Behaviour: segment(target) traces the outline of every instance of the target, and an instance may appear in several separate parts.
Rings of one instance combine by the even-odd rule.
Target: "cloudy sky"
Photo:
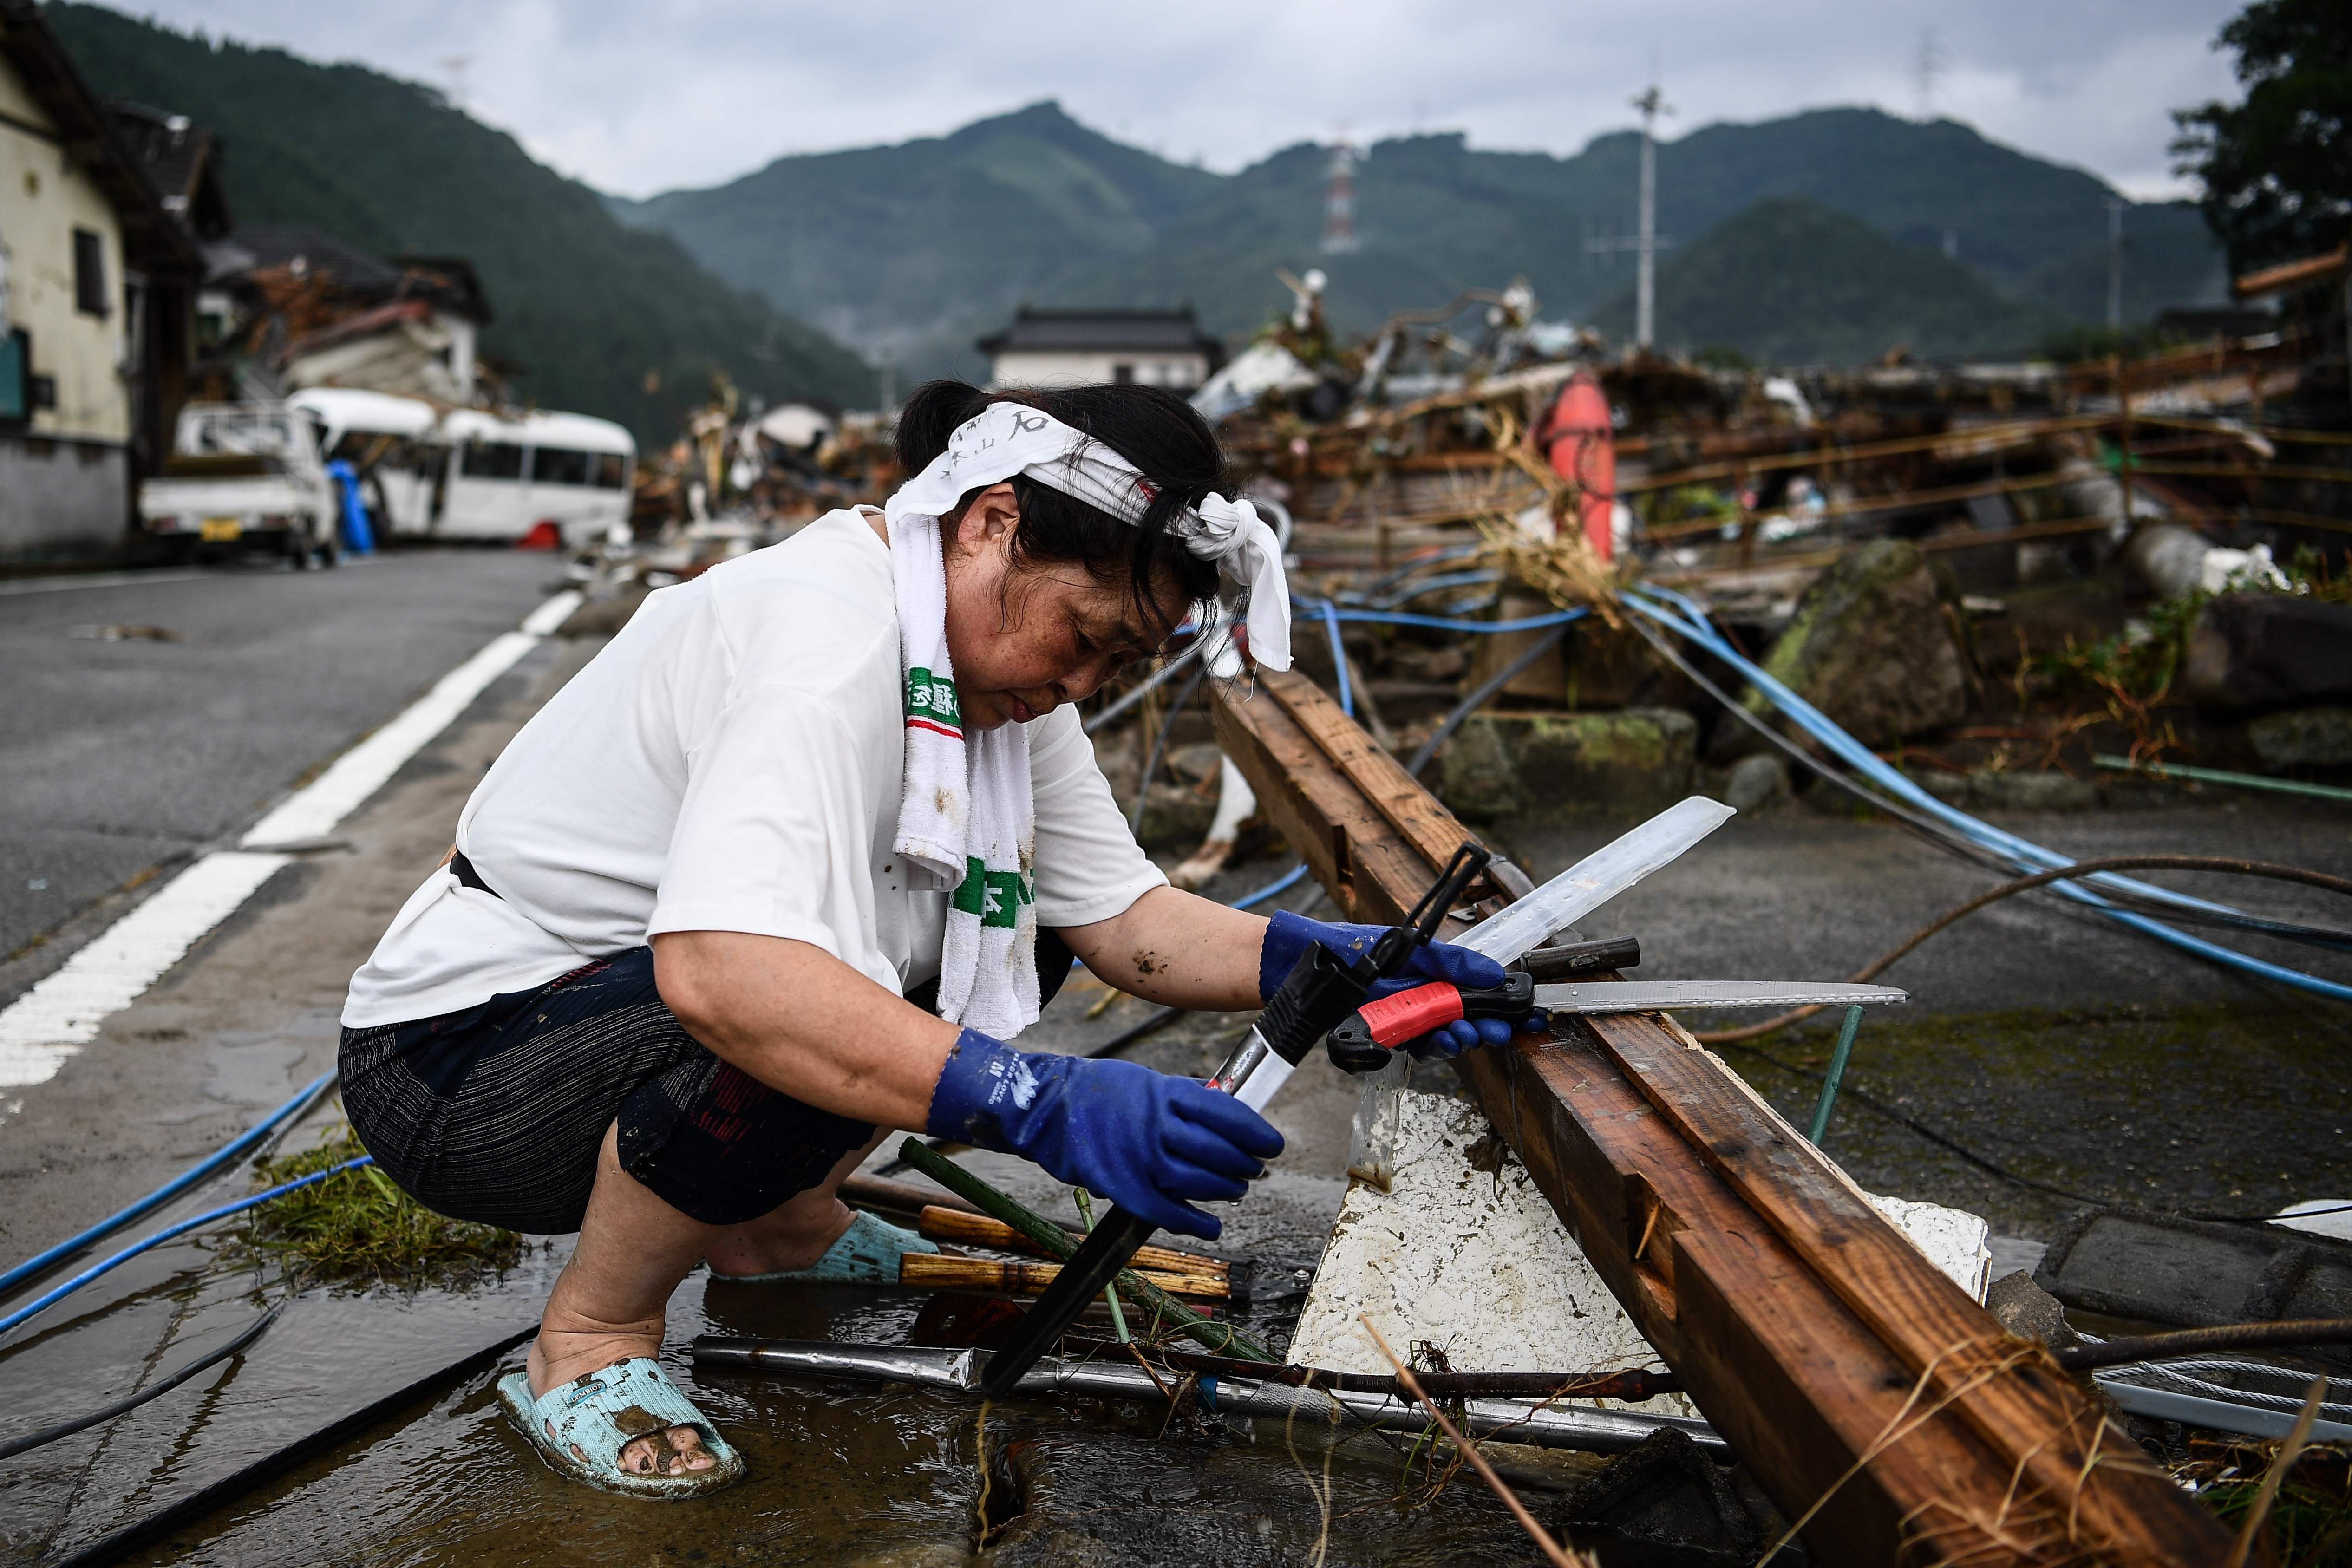
[[[2210,47],[2231,0],[1983,0],[1963,6],[1916,0],[1661,0],[1605,5],[1522,0],[1191,0],[1181,5],[1076,0],[857,1],[824,5],[731,0],[387,0],[362,7],[297,0],[127,0],[164,23],[372,67],[444,87],[558,169],[623,195],[722,183],[781,154],[901,141],[1052,96],[1092,126],[1174,158],[1232,171],[1287,142],[1346,134],[1361,142],[1412,130],[1464,130],[1481,147],[1573,153],[1595,133],[1631,122],[1625,103],[1657,64],[1675,114],[1664,133],[1830,104],[1871,104],[1911,115],[1928,106],[2018,147],[2090,169],[2140,198],[2182,194],[2167,153],[2170,109],[2231,93],[2226,58]]]

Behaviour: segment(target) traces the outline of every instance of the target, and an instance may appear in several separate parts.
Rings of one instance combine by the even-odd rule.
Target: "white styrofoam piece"
[[[1990,1226],[1984,1218],[1965,1211],[1933,1204],[1864,1193],[1869,1202],[1920,1250],[1936,1268],[1981,1305],[1990,1284],[1991,1254],[1989,1247]]]
[[[2337,1197],[2301,1201],[2282,1210],[2269,1223],[2282,1227],[2339,1239],[2352,1240],[2352,1200]]]
[[[1616,1302],[1521,1165],[1499,1142],[1476,1108],[1459,1100],[1407,1091],[1398,1109],[1391,1189],[1387,1194],[1362,1182],[1351,1183],[1292,1342],[1293,1363],[1380,1373],[1391,1370],[1357,1320],[1366,1313],[1401,1354],[1414,1342],[1432,1342],[1462,1371],[1574,1371],[1659,1365],[1656,1354]],[[1698,1414],[1686,1398],[1668,1395],[1627,1407],[1682,1416]],[[1490,1173],[1471,1163],[1475,1146],[1488,1163],[1499,1153],[1501,1167]]]
[[[1524,1168],[1468,1101],[1406,1090],[1395,1097],[1394,1172],[1387,1194],[1360,1179],[1350,1184],[1290,1347],[1291,1363],[1362,1373],[1389,1370],[1358,1321],[1365,1313],[1400,1352],[1420,1341],[1436,1345],[1454,1369],[1467,1371],[1573,1371],[1658,1365],[1660,1359],[1610,1292]],[[1989,1226],[1981,1217],[1943,1205],[1863,1194],[1940,1270],[1981,1303],[1990,1280]],[[1626,1407],[1686,1416],[1699,1413],[1685,1396],[1668,1395]]]

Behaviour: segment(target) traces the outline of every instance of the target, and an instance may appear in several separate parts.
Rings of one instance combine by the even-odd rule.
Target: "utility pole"
[[[2122,218],[2126,203],[2119,197],[2110,197],[2107,203],[2109,216],[2109,244],[2106,321],[2110,331],[2119,335],[2122,324]]]
[[[1659,114],[1674,112],[1664,102],[1660,87],[1654,82],[1631,103],[1643,112],[1643,132],[1640,155],[1635,336],[1637,346],[1647,349],[1653,346],[1654,336],[1655,253],[1658,247],[1655,227],[1655,121]]]

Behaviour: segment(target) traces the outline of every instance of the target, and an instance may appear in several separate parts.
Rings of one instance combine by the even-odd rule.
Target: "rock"
[[[1759,754],[1743,758],[1732,767],[1723,787],[1722,802],[1744,815],[1792,794],[1792,784],[1787,769],[1777,755]]]
[[[1591,1534],[1593,1527],[1675,1561],[1700,1563],[1751,1562],[1767,1541],[1763,1515],[1771,1511],[1759,1494],[1753,1505],[1742,1496],[1732,1468],[1713,1463],[1685,1433],[1668,1427],[1653,1433],[1571,1494],[1558,1511],[1555,1528],[1561,1536]]]
[[[1764,662],[1764,668],[1866,745],[1884,748],[1909,736],[1958,722],[1968,710],[1969,673],[1932,572],[1917,547],[1903,540],[1880,540],[1841,560],[1816,580]],[[1722,763],[1758,751],[1765,743],[1744,725],[1719,725],[1709,760]],[[1748,704],[1759,713],[1769,710],[1759,696],[1751,694]]]
[[[1464,732],[1482,722],[1494,731],[1512,765],[1520,810],[1646,816],[1687,794],[1696,759],[1696,723],[1688,714],[1675,709],[1630,709],[1591,712],[1480,715],[1465,726]]]
[[[2063,1305],[2057,1299],[2037,1286],[2029,1273],[2020,1270],[1993,1282],[1986,1294],[1985,1306],[2009,1333],[2053,1348],[2062,1348],[2075,1342],[2077,1336],[2064,1321]]]
[[[1473,715],[1446,743],[1442,752],[1440,795],[1444,803],[1465,821],[1488,821],[1516,814],[1522,806],[1517,769],[1501,728],[1486,715]]]
[[[1155,782],[1151,786],[1137,834],[1137,841],[1147,849],[1190,849],[1198,845],[1213,821],[1216,802],[1193,791],[1163,782]]]
[[[2260,717],[2248,723],[2247,733],[2253,749],[2265,765],[2276,769],[2302,766],[2336,766],[2352,764],[2352,708],[2322,707],[2287,710]]]
[[[2032,812],[2075,811],[2095,808],[2099,803],[2097,788],[2088,781],[2074,779],[2059,771],[2035,772],[1972,773],[1968,779],[1971,804],[1985,809]]]
[[[1930,767],[1907,776],[1924,792],[1946,805],[1958,808],[1967,807],[1969,798],[1969,781],[1968,775]]]
[[[2206,558],[2214,547],[2198,531],[2179,522],[2145,522],[2136,529],[2120,553],[2121,563],[2141,586],[2159,599],[2179,598],[2202,585]]]
[[[2200,706],[2224,710],[2265,711],[2283,708],[2352,704],[2352,605],[2276,593],[2237,593],[2217,596],[2204,606],[2192,628],[2183,671],[2186,692]]]

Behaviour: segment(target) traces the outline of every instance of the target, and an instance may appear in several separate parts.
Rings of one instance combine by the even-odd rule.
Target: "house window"
[[[1132,363],[1114,363],[1112,369],[1112,379],[1115,384],[1132,384],[1135,380],[1135,367]]]
[[[82,313],[103,318],[110,313],[104,269],[103,237],[97,232],[76,227],[72,232],[76,309]]]
[[[0,423],[14,424],[25,422],[32,413],[29,335],[21,330],[11,332],[0,332]]]

